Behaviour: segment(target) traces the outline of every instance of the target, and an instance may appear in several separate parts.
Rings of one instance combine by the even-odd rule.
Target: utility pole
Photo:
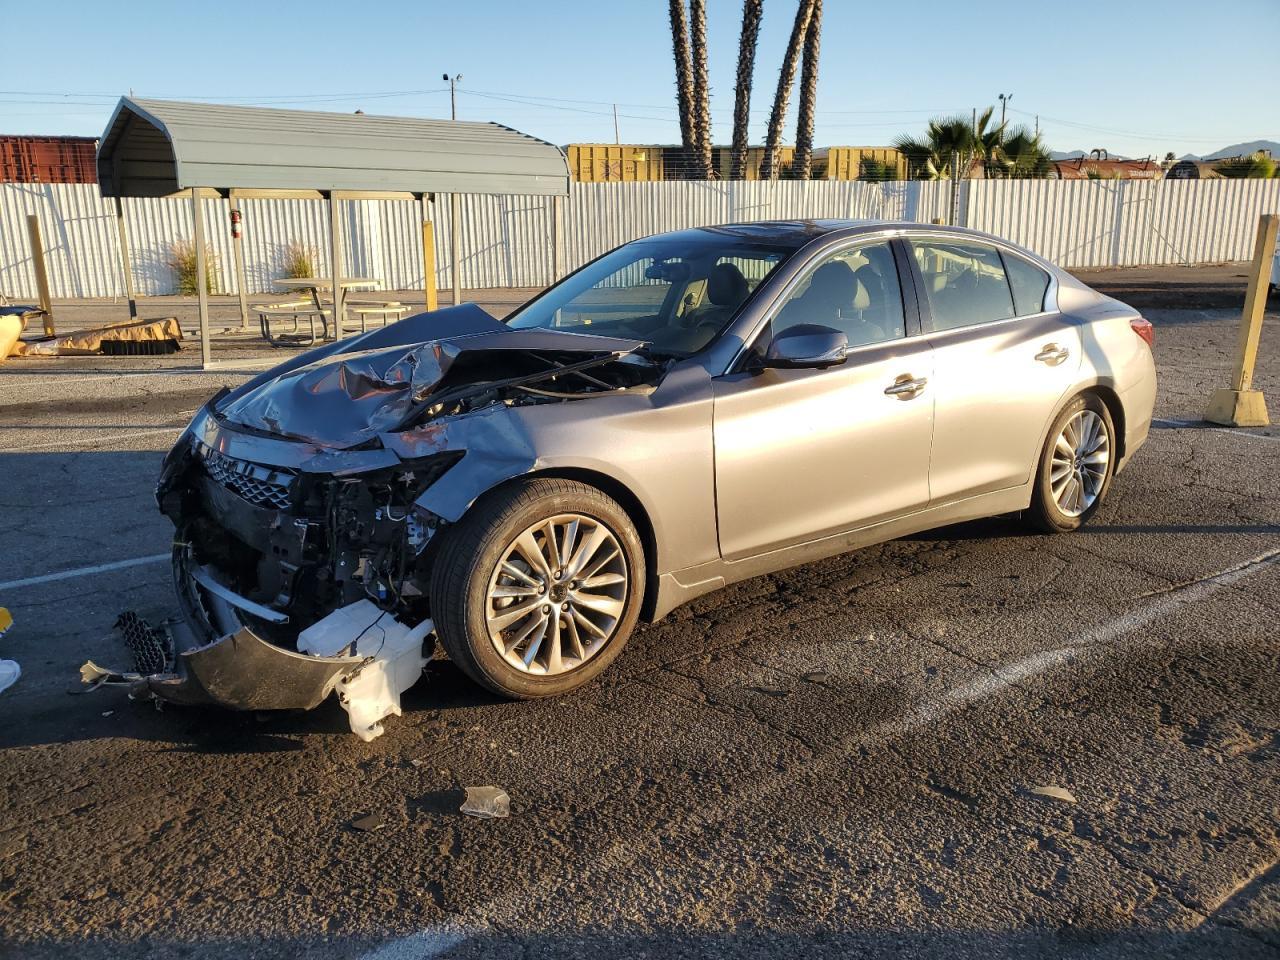
[[[620,144],[620,137],[617,105],[616,102],[613,106],[613,117],[615,132],[615,144]]]
[[[453,305],[460,304],[460,238],[459,234],[460,216],[460,196],[454,191],[449,193],[450,199],[450,265]],[[449,83],[451,99],[451,119],[457,121],[456,86],[463,78],[461,74],[451,76],[445,72],[443,79]]]
[[[1001,103],[1001,126],[1005,126],[1006,116],[1006,110],[1008,102],[1012,99],[1013,94],[1007,94],[1001,93],[997,95]]]
[[[1038,139],[1040,132],[1038,114],[1035,117],[1035,135]]]

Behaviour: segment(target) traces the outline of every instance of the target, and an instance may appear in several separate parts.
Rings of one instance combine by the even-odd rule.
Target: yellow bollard
[[[435,268],[434,229],[431,221],[423,221],[422,228],[424,272],[424,287],[427,312],[435,311],[438,307]]]
[[[1263,392],[1252,389],[1253,372],[1256,362],[1268,291],[1270,269],[1280,227],[1280,215],[1269,214],[1260,217],[1254,256],[1249,276],[1247,293],[1241,323],[1236,365],[1231,387],[1215,391],[1210,398],[1205,416],[1206,421],[1230,426],[1243,427],[1266,426],[1270,423]]]

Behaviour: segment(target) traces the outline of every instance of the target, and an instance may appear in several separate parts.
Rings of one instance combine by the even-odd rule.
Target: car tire
[[[434,562],[429,590],[431,611],[440,641],[449,658],[473,681],[505,698],[528,699],[564,694],[593,680],[618,657],[638,620],[645,584],[645,556],[636,528],[624,508],[597,488],[567,479],[547,478],[514,481],[480,498],[459,522],[440,533],[444,539]],[[602,543],[578,571],[571,570],[575,555],[558,571],[552,558],[560,550],[589,549],[598,538]],[[499,629],[495,628],[531,603],[537,609]],[[530,560],[531,544],[542,549],[543,568]],[[531,635],[506,650],[527,628]],[[523,662],[536,642],[537,648],[529,664]],[[577,572],[590,575],[586,581],[571,579]],[[587,628],[603,630],[608,635],[599,638]],[[498,596],[527,590],[529,596]],[[548,547],[548,528],[557,546]],[[609,561],[593,574],[602,557]],[[538,627],[545,621],[545,630],[539,638]]]
[[[1077,529],[1089,521],[1105,499],[1114,475],[1117,449],[1115,427],[1107,405],[1096,394],[1086,393],[1075,397],[1056,417],[1048,433],[1038,462],[1031,502],[1026,518],[1034,528],[1047,533],[1066,533]],[[1106,456],[1099,473],[1097,460],[1103,452]]]

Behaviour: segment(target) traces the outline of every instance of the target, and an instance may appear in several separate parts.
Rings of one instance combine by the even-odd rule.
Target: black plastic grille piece
[[[197,448],[209,477],[222,486],[230,490],[251,504],[285,510],[291,505],[290,488],[291,475],[264,466],[233,458],[201,444]]]

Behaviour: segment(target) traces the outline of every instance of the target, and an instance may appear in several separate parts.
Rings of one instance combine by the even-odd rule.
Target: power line
[[[1218,142],[1223,139],[1231,139],[1226,135],[1207,137],[1200,137],[1188,135],[1156,134],[1104,127],[1058,118],[1041,113],[1037,116],[1042,120],[1048,120],[1066,126],[1094,132],[1139,139],[1165,140],[1174,142],[1181,141]],[[1010,112],[1017,113],[1028,117],[1037,115],[1029,112],[1010,107]]]

